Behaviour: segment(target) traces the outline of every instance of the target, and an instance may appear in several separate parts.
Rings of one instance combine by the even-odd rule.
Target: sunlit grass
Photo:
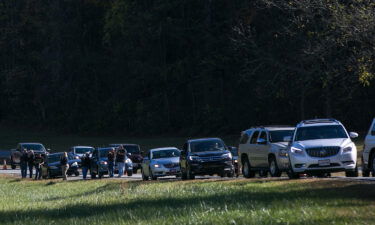
[[[35,181],[25,181],[14,178],[4,178],[0,179],[0,224],[325,224],[329,223],[344,224],[371,224],[375,215],[375,185],[355,182],[309,179],[297,180],[276,180],[266,181],[262,179],[247,180],[243,179],[223,181],[212,180],[184,181],[169,180],[154,182],[106,180],[96,180],[63,182],[59,180]]]

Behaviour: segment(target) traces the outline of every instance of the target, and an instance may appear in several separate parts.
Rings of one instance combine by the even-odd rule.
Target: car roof
[[[36,145],[44,145],[40,143],[28,142],[24,142],[26,143],[18,143],[21,145],[31,144]]]
[[[56,152],[58,153],[54,153],[48,154],[48,158],[50,156],[58,155],[62,155],[64,153],[62,152]]]
[[[71,148],[93,148],[95,147],[89,146],[74,146]]]
[[[343,125],[338,120],[334,119],[313,119],[309,120],[304,120],[300,122],[297,126],[298,127],[303,127],[318,126],[322,126],[339,125]]]
[[[105,150],[112,149],[115,147],[100,147],[96,150]]]
[[[162,148],[158,148],[150,149],[150,153],[152,151],[160,151],[173,149],[178,150],[178,148],[174,147],[160,147]]]
[[[291,126],[273,125],[275,126],[267,126],[253,127],[248,129],[242,132],[245,133],[250,134],[253,130],[258,129],[262,129],[271,131],[282,130],[295,130],[295,127]]]
[[[193,139],[189,139],[188,142],[205,141],[214,140],[218,140],[222,141],[222,139],[217,137],[213,137],[211,138],[203,138]]]
[[[115,144],[117,143],[113,143],[108,145],[117,146],[115,147],[122,145],[127,146],[125,145],[130,146],[140,146],[137,144],[125,143],[121,144],[119,143]]]

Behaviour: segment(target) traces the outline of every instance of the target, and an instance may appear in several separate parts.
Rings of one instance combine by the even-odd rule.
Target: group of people
[[[33,169],[34,167],[36,172],[35,175],[35,180],[43,178],[42,177],[42,165],[44,164],[45,160],[43,155],[38,153],[35,154],[33,150],[30,150],[24,149],[20,158],[20,162],[21,174],[22,178],[26,178],[27,176],[27,170],[29,170],[29,177],[32,178],[33,174]]]
[[[122,177],[123,173],[124,175],[126,157],[127,153],[126,149],[121,145],[118,148],[116,152],[114,147],[108,152],[107,156],[108,160],[107,159],[108,171],[109,177],[114,177],[114,171],[115,163],[117,164],[118,170],[118,177]],[[87,175],[91,167],[91,160],[90,153],[88,152],[84,154],[85,155],[81,158],[81,162],[83,179],[87,179]]]

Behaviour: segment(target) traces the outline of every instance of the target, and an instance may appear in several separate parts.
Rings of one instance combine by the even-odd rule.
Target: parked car
[[[17,167],[15,166],[20,164],[20,158],[22,154],[22,150],[25,149],[28,151],[33,149],[34,153],[38,153],[44,155],[48,154],[49,149],[47,150],[42,143],[18,143],[16,149],[12,149],[11,152],[11,158],[10,160],[11,168],[14,169]]]
[[[259,172],[260,176],[267,176],[268,170],[272,177],[280,177],[283,171],[286,171],[289,167],[289,161],[286,149],[288,142],[283,141],[286,136],[292,136],[295,128],[290,126],[278,126],[263,126],[251,128],[242,132],[239,145],[239,153],[244,177],[249,178],[254,177],[256,172]]]
[[[181,173],[182,179],[194,179],[196,175],[209,175],[218,174],[222,176],[234,177],[234,169],[231,152],[229,151],[224,142],[219,138],[205,138],[203,139],[192,139],[187,141],[183,146],[180,157],[180,161]]]
[[[117,148],[118,147],[121,145],[123,145],[129,155],[128,156],[132,162],[133,170],[134,173],[137,173],[137,170],[142,168],[141,167],[141,166],[143,159],[141,152],[140,146],[137,144],[111,144],[108,146]]]
[[[48,154],[45,158],[45,162],[42,167],[42,175],[44,179],[48,177],[49,178],[61,177],[62,175],[62,170],[60,162],[61,156],[62,158],[63,153],[55,153],[51,154]],[[70,176],[74,174],[75,176],[79,176],[78,165],[78,160],[73,158],[71,155],[68,155],[68,160],[69,168],[66,175]]]
[[[158,177],[169,176],[176,176],[176,177],[180,176],[180,167],[179,162],[180,158],[180,152],[177,148],[173,147],[166,147],[164,148],[158,148],[149,150],[147,157],[144,157],[142,165],[142,176],[143,180],[147,180],[150,178],[155,181]]]
[[[71,146],[69,153],[73,155],[73,157],[80,158],[86,153],[89,152],[90,154],[94,151],[94,147],[88,146],[73,146],[72,148]]]
[[[300,174],[323,176],[328,173],[345,171],[347,177],[353,177],[358,176],[357,160],[357,149],[351,138],[359,137],[357,133],[353,132],[348,133],[342,124],[338,121],[334,119],[315,119],[313,120],[307,120],[303,121],[298,124],[292,137],[286,137],[285,140],[291,142],[288,146],[288,154],[290,162],[290,167],[288,171],[288,176],[291,178],[299,178]]]
[[[232,159],[235,172],[237,178],[239,176],[240,172],[239,173],[240,169],[238,155],[239,155],[238,153],[238,149],[237,147],[229,146],[228,148],[232,154]]]
[[[374,175],[375,177],[375,119],[373,119],[369,130],[366,136],[364,143],[362,157],[362,174],[364,177],[368,177],[371,171],[373,177]]]

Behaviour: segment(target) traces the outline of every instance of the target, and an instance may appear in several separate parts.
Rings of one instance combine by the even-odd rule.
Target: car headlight
[[[286,149],[280,149],[279,152],[279,156],[284,157],[288,156],[287,153]]]
[[[343,149],[344,154],[346,152],[351,152],[352,151],[352,147],[350,146],[346,147]]]
[[[105,161],[100,161],[101,166],[102,165],[106,165],[108,163]]]
[[[79,163],[75,162],[70,165],[73,167],[78,166],[78,164]]]
[[[189,160],[194,161],[195,161],[199,160],[199,157],[197,156],[189,156]]]
[[[156,168],[160,168],[160,166],[161,165],[157,164],[152,165]]]
[[[238,163],[238,160],[234,160],[235,163]]]
[[[222,158],[227,159],[232,159],[232,154],[230,153],[225,153],[227,154],[223,154],[222,157]]]
[[[291,147],[291,152],[297,154],[302,154],[303,152],[303,150],[295,147]]]

